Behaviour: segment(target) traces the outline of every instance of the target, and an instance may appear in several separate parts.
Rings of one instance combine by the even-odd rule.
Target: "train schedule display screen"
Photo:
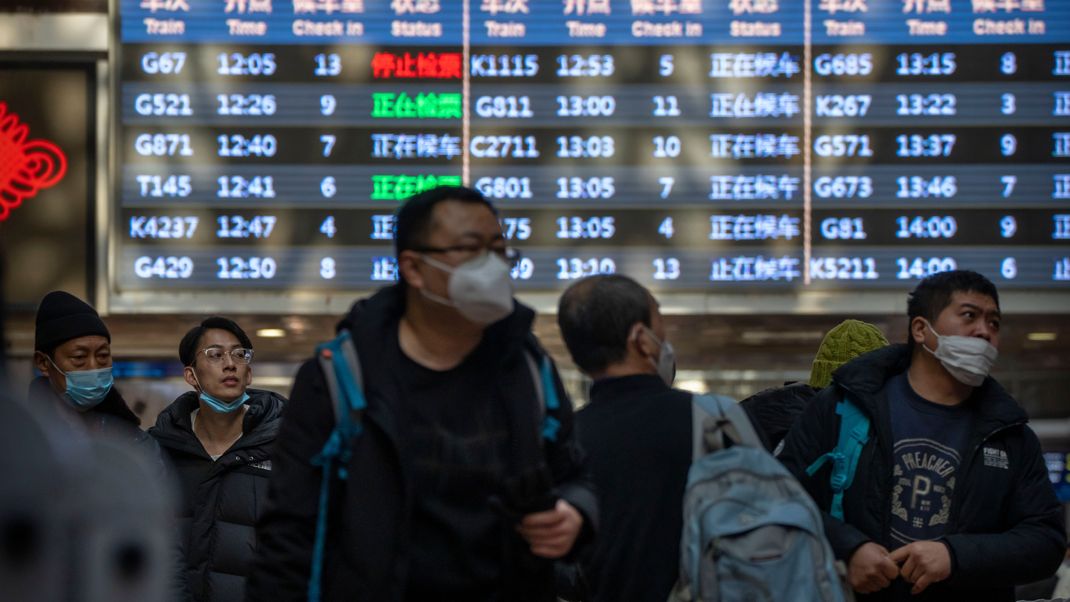
[[[523,255],[512,273],[519,290],[553,290],[591,274],[620,272],[662,291],[856,289],[901,289],[934,272],[963,267],[987,273],[1002,288],[1070,290],[1070,2],[1048,0],[116,0],[117,56],[113,286],[121,291],[358,290],[396,279],[391,237],[393,214],[400,200],[437,184],[466,184],[479,189],[499,205],[504,233]]]

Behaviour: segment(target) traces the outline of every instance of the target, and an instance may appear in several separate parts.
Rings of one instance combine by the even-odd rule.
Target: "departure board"
[[[396,280],[392,235],[394,210],[405,197],[440,184],[467,184],[484,192],[500,208],[503,231],[523,256],[512,272],[519,290],[554,290],[593,273],[625,273],[661,291],[860,289],[904,289],[931,273],[958,268],[978,270],[1004,288],[1070,290],[1070,1],[1039,0],[116,0],[117,71],[112,285],[116,291],[363,290]]]

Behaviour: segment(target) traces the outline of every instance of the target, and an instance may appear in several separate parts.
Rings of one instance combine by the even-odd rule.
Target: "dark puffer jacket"
[[[1053,574],[1064,556],[1066,544],[1062,512],[1047,474],[1038,439],[1028,426],[1025,412],[993,378],[987,378],[964,403],[972,415],[969,443],[959,469],[944,540],[951,551],[952,571],[948,580],[932,585],[918,596],[911,596],[909,584],[898,578],[889,588],[868,596],[859,596],[859,601],[932,601],[1009,602],[1014,600],[1013,585],[1032,582]],[[895,548],[890,533],[894,444],[890,422],[890,401],[885,388],[889,379],[908,370],[911,354],[905,345],[893,345],[858,357],[834,372],[832,385],[823,390],[790,430],[780,460],[798,478],[824,512],[825,530],[837,558],[848,562],[855,549],[873,540],[891,550]],[[844,522],[826,514],[831,505],[830,469],[828,465],[810,476],[806,468],[837,444],[840,419],[834,407],[847,394],[871,419],[872,436],[862,450],[852,486],[844,493]],[[982,448],[1002,455],[1006,463],[983,462]]]
[[[774,453],[785,437],[797,418],[815,398],[819,390],[804,382],[789,382],[782,386],[763,390],[741,401],[740,403],[763,440],[767,450]]]
[[[285,399],[274,392],[249,389],[249,408],[244,418],[242,437],[216,461],[212,460],[192,431],[191,414],[198,406],[198,393],[191,391],[181,396],[161,413],[150,433],[159,443],[171,461],[182,490],[179,518],[181,523],[180,544],[185,561],[187,582],[194,599],[199,602],[239,602],[244,598],[245,577],[250,572],[256,543],[255,524],[263,512],[271,468],[270,452],[277,433]]]

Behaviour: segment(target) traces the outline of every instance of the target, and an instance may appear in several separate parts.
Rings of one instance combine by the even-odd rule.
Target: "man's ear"
[[[397,261],[397,267],[400,277],[408,284],[417,288],[424,288],[423,277],[417,267],[420,260],[418,254],[412,251],[401,251]]]
[[[51,378],[52,374],[53,366],[47,355],[41,351],[34,351],[33,362],[36,369],[47,378]]]
[[[184,369],[184,380],[192,387],[196,390],[200,390],[198,383],[194,375],[193,368],[190,366],[186,366]]]
[[[910,334],[912,339],[915,344],[920,345],[924,344],[927,332],[928,332],[928,324],[922,317],[914,317],[911,322],[910,327]]]
[[[647,327],[641,322],[635,322],[629,331],[629,343],[634,344],[634,347],[639,354],[644,357],[654,356],[658,350],[654,347],[654,343],[649,336],[643,336]]]

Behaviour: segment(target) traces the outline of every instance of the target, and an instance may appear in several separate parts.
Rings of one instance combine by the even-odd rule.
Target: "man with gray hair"
[[[558,325],[573,360],[582,371],[594,380],[588,405],[577,414],[577,435],[588,456],[591,476],[599,494],[602,530],[583,566],[592,586],[594,602],[665,602],[678,576],[683,493],[691,460],[692,414],[691,393],[671,388],[675,373],[674,350],[668,341],[657,301],[644,287],[623,275],[597,275],[575,283],[564,293],[559,302]]]

